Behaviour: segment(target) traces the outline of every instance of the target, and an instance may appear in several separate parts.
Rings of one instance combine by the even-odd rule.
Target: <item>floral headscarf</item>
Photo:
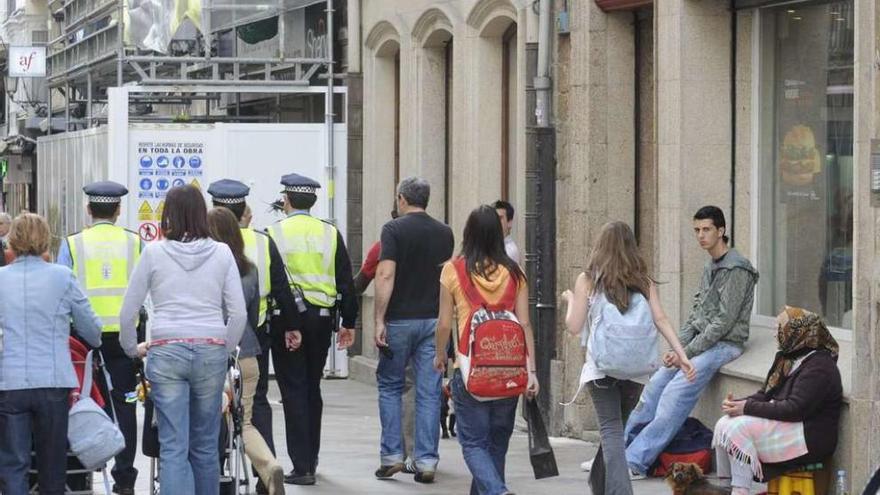
[[[827,350],[833,357],[837,357],[839,350],[838,344],[827,328],[822,319],[816,314],[803,309],[786,306],[785,310],[778,317],[779,324],[777,338],[779,349],[764,385],[763,392],[768,393],[780,385],[790,373],[797,360],[812,351],[819,350]]]

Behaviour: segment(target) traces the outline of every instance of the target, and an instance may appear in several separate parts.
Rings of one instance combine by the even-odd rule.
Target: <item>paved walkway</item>
[[[422,485],[414,482],[412,476],[401,473],[392,481],[378,481],[372,475],[378,464],[379,423],[376,391],[373,387],[349,380],[333,380],[323,382],[325,405],[323,437],[318,485],[310,487],[287,487],[287,494],[409,494],[430,495],[467,494],[471,479],[462,457],[460,447],[455,439],[441,440],[440,449],[441,460],[436,484]],[[507,461],[507,476],[509,488],[520,495],[547,494],[557,495],[588,494],[587,474],[579,470],[579,463],[595,454],[595,446],[589,443],[568,439],[553,439],[553,444],[560,471],[559,477],[538,481],[534,480],[528,456],[528,443],[525,431],[516,430],[513,436]],[[278,392],[273,383],[270,393],[273,409],[275,443],[279,451],[284,452],[284,429]],[[634,483],[636,495],[666,494],[671,492],[660,480],[646,480]],[[149,494],[149,459],[139,454],[137,464],[141,474],[138,481],[138,494]],[[280,454],[286,471],[292,467],[286,454]],[[96,486],[96,494],[104,491]]]

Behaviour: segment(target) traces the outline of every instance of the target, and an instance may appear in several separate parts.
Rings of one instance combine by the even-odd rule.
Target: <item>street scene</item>
[[[776,495],[880,495],[880,339],[876,339],[880,253],[880,0],[6,0],[0,11],[0,495],[370,493]]]

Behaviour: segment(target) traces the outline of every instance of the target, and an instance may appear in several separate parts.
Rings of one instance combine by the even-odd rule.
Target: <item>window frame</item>
[[[764,144],[762,121],[762,110],[765,99],[763,84],[764,75],[763,64],[765,60],[762,49],[765,43],[763,26],[770,9],[778,7],[780,3],[755,7],[752,22],[751,51],[751,107],[750,152],[751,170],[750,219],[752,260],[756,266],[761,266],[760,233],[761,220],[760,215],[762,201],[761,194],[762,150]],[[775,332],[776,328],[775,317],[759,313],[758,309],[762,294],[760,282],[755,289],[755,297],[750,324],[754,328]],[[853,342],[853,330],[840,327],[828,326],[829,330],[836,340],[843,342]],[[811,5],[832,3],[836,0],[819,1],[809,0],[783,3],[794,5],[806,4]],[[853,169],[859,166],[857,156],[853,156]],[[854,301],[857,288],[853,282],[852,289]],[[854,236],[859,224],[855,221],[853,226]]]

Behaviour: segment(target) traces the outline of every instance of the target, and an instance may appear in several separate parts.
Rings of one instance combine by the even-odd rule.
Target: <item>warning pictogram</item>
[[[154,220],[153,213],[153,209],[147,201],[143,201],[138,211],[138,219],[143,222],[144,221],[149,221]]]
[[[164,200],[161,200],[156,208],[155,213],[155,219],[157,220],[161,220],[165,205]]]
[[[198,180],[197,179],[193,179],[190,185],[198,189],[201,189],[201,186]]]
[[[155,240],[158,236],[158,226],[153,223],[142,223],[139,228],[139,235],[143,241],[148,242]]]

